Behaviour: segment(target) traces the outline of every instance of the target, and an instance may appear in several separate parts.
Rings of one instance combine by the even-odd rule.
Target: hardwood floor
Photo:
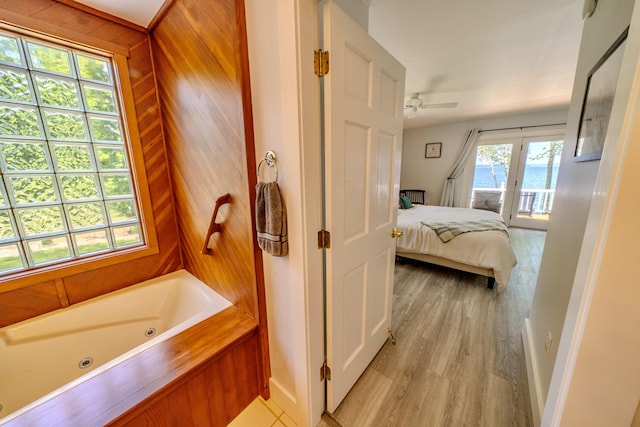
[[[545,237],[545,232],[517,229],[511,229],[511,238],[518,260],[506,290],[500,295],[486,288],[486,279],[475,275],[407,260],[404,264],[396,264],[393,316],[392,323],[397,345],[387,342],[355,385],[333,416],[344,427],[357,426],[533,426],[521,333],[532,299]]]

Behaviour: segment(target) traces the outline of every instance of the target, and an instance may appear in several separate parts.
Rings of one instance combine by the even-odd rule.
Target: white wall
[[[575,277],[572,288],[543,417],[543,425],[630,425],[640,397],[640,336],[636,328],[640,322],[638,274],[637,239],[640,235],[637,225],[637,210],[640,206],[638,195],[640,148],[637,143],[640,136],[640,68],[640,5],[634,6],[633,1],[600,0],[594,16],[586,21],[581,48],[576,87],[591,67],[621,30],[631,21],[631,25],[604,150],[596,181]],[[571,106],[579,105],[580,99],[575,99]]]
[[[579,293],[584,289],[584,283],[574,283],[585,269],[578,265],[586,229],[588,239],[598,235],[600,230],[587,229],[589,214],[592,209],[593,195],[601,161],[572,162],[573,147],[566,143],[557,182],[554,212],[550,221],[537,284],[529,317],[526,321],[525,340],[528,345],[529,379],[536,387],[532,394],[534,405],[538,403],[541,407],[534,409],[534,417],[539,417],[547,396],[555,407],[560,383],[556,382],[551,389],[552,375],[562,377],[567,367],[564,363],[555,366],[561,340],[566,345],[573,338],[566,331],[565,319],[572,290]],[[583,97],[589,71],[629,23],[634,0],[601,0],[594,15],[585,21],[571,104],[569,110],[565,141],[576,141]],[[545,338],[549,332],[554,340],[548,357],[545,351]],[[616,141],[612,141],[614,133],[610,132],[605,150],[615,148]],[[599,178],[602,186],[609,182],[610,175],[604,175]],[[611,124],[621,124],[621,117],[612,115]],[[545,411],[544,426],[551,421],[546,415],[550,407]],[[622,102],[617,93],[616,104]],[[595,425],[578,423],[569,425]],[[628,96],[628,90],[621,97]]]
[[[565,123],[567,119],[567,108],[562,108],[542,112],[513,114],[468,121],[448,123],[420,128],[405,129],[403,136],[403,145],[401,183],[401,189],[423,189],[427,191],[426,196],[428,204],[439,205],[441,196],[445,181],[461,148],[467,131],[474,128],[484,130],[502,128],[532,126]],[[442,142],[441,158],[425,158],[425,145],[432,142]]]
[[[313,49],[317,47],[317,2],[313,0],[246,0],[246,9],[255,139],[257,161],[269,150],[274,150],[277,156],[278,180],[288,214],[289,255],[281,258],[264,255],[264,270],[268,317],[269,347],[272,376],[270,382],[271,397],[301,426],[316,425],[324,408],[323,385],[319,378],[319,369],[323,362],[322,295],[322,258],[317,246],[316,233],[321,227],[320,156],[319,97],[319,83],[313,72]],[[273,171],[263,166],[261,180],[273,180]]]
[[[369,15],[369,0],[334,0],[334,3],[340,7],[344,11],[356,22],[366,31],[368,31]]]

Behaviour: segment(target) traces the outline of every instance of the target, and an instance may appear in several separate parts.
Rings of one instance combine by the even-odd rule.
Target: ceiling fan
[[[439,108],[453,108],[457,107],[458,103],[456,102],[443,103],[439,103],[425,104],[419,93],[415,93],[408,99],[405,105],[405,109],[409,110],[413,113],[416,113],[418,109]]]

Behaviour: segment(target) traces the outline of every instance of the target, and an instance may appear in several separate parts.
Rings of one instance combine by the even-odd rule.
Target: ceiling
[[[410,128],[508,113],[534,111],[569,105],[582,30],[582,0],[349,0],[369,3],[369,33],[406,67],[405,93],[407,98],[418,93],[425,104],[457,103],[456,108],[430,108],[405,111],[404,128]],[[165,0],[76,0],[82,3],[145,27],[149,24]]]
[[[446,121],[455,121],[514,112],[532,111],[568,105],[570,101],[582,29],[582,0],[370,0],[369,33],[406,67],[405,94],[420,93],[425,103],[459,103],[456,108],[437,108],[421,109],[415,114],[405,111],[405,128],[424,126]]]

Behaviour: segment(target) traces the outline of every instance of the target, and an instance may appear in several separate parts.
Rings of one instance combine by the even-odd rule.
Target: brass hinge
[[[322,381],[326,380],[324,379],[331,381],[331,370],[329,366],[328,366],[325,361],[321,367],[321,373],[320,371],[321,381]]]
[[[317,76],[322,77],[329,73],[329,52],[321,49],[317,49],[319,50],[314,50],[314,71]]]
[[[328,249],[330,248],[331,240],[330,232],[326,230],[323,229],[318,232],[318,249],[320,249],[324,248]]]

